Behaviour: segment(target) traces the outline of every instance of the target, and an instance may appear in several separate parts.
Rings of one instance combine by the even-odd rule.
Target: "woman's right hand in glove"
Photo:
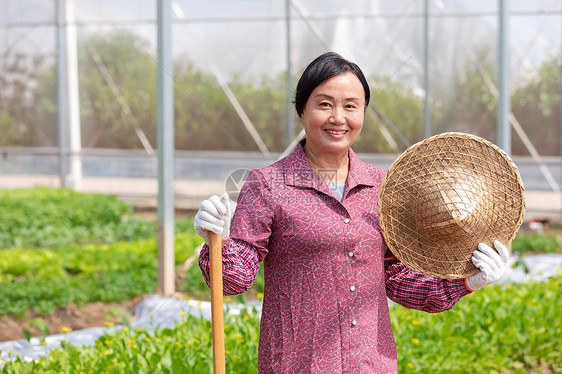
[[[226,239],[229,234],[230,224],[232,213],[232,208],[228,193],[225,193],[220,196],[214,195],[201,203],[200,208],[195,217],[194,227],[198,235],[199,235],[204,239],[205,243],[209,244],[209,231],[222,235],[222,239]]]

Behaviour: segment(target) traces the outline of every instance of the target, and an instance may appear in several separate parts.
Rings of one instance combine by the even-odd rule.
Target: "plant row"
[[[131,206],[112,195],[86,194],[67,189],[41,188],[0,190],[0,216],[3,222],[0,226],[0,249],[19,247],[23,248],[38,247],[44,248],[83,244],[105,244],[123,241],[134,241],[155,238],[157,234],[157,223],[141,219],[135,215]],[[516,236],[512,246],[514,252],[555,252],[562,247],[562,235],[540,235]],[[194,233],[192,218],[182,218],[175,222],[175,232],[190,234]]]
[[[527,252],[548,253],[554,253],[558,252],[559,248],[562,248],[562,235],[554,235],[534,234],[532,235],[521,235],[517,236],[513,242],[512,247],[513,252],[523,253]]]
[[[0,226],[0,249],[19,247],[51,247],[80,244],[105,243],[153,238],[157,236],[157,223],[138,218],[129,205],[113,195],[90,194],[82,193],[68,189],[40,187],[29,189],[0,190],[0,216],[3,222]],[[176,221],[176,233],[194,233],[192,219],[185,218]]]
[[[92,302],[102,302],[106,303],[123,301],[155,291],[157,287],[158,271],[158,260],[157,241],[153,239],[133,242],[121,242],[104,245],[90,245],[52,248],[53,249],[10,249],[2,251],[0,258],[0,315],[22,318],[30,315],[50,315],[57,309],[72,304],[80,306]],[[178,265],[194,254],[194,250],[201,239],[194,234],[177,234],[175,242],[175,260]]]

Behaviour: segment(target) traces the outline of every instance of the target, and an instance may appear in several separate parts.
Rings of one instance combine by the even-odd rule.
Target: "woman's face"
[[[318,154],[328,153],[335,154],[344,154],[357,139],[363,127],[365,103],[365,95],[363,87],[359,79],[353,73],[349,72],[329,79],[315,88],[308,99],[301,115],[301,120],[305,130],[307,142],[306,144],[313,153]]]

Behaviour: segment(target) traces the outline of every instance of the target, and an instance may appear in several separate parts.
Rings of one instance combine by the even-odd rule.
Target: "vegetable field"
[[[67,190],[39,189],[0,191],[0,214],[3,218],[0,232],[0,315],[24,322],[37,321],[71,304],[79,306],[94,302],[110,303],[124,301],[154,293],[157,285],[157,248],[155,223],[138,218],[130,207],[112,196],[86,195]],[[391,306],[391,317],[397,345],[400,373],[562,373],[562,279],[560,275],[545,282],[491,286],[463,298],[453,310],[439,314],[430,314],[406,309],[396,305]],[[211,327],[209,320],[193,317],[188,312],[174,328],[159,329],[153,332],[132,329],[127,318],[122,319],[123,330],[109,331],[89,347],[77,347],[66,343],[38,361],[26,362],[14,352],[3,352],[3,373],[212,373]],[[225,329],[228,373],[256,373],[259,326],[259,316],[248,309],[239,314],[226,314]],[[201,240],[193,231],[191,218],[182,218],[176,224],[176,262],[178,269],[186,259],[192,257]],[[182,269],[180,291],[190,298],[209,299],[209,293],[196,263],[189,268]],[[559,251],[559,239],[554,235],[518,238],[512,247],[521,251]],[[260,297],[263,291],[263,276],[261,272],[252,290],[247,295],[226,299],[237,302]],[[42,335],[28,330],[23,335]]]

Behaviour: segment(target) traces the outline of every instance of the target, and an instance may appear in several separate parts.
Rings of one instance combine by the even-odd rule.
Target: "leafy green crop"
[[[48,249],[10,249],[2,251],[0,258],[0,315],[23,317],[30,311],[37,315],[50,315],[58,308],[64,307],[69,303],[80,305],[90,302],[116,302],[128,300],[134,297],[155,291],[158,277],[158,266],[157,243],[155,239],[134,242],[120,242],[108,245],[94,245],[63,247]],[[194,254],[194,249],[200,238],[196,235],[177,234],[175,245],[175,258],[178,265]]]
[[[513,252],[521,253],[526,252],[553,253],[555,253],[559,250],[557,249],[562,247],[562,236],[558,235],[553,235],[536,234],[532,235],[523,235],[517,236],[514,240],[512,244],[512,248]]]
[[[79,194],[69,189],[38,189],[0,191],[0,248],[11,248],[0,251],[0,315],[23,317],[34,315],[49,315],[56,309],[72,303],[78,305],[96,301],[105,302],[123,301],[155,291],[157,281],[157,224],[139,219],[126,204],[114,197]],[[429,314],[396,306],[391,307],[391,317],[397,343],[400,373],[562,373],[562,320],[559,316],[562,306],[562,279],[557,277],[546,282],[521,285],[491,286],[467,296],[451,311],[439,314]],[[161,372],[211,372],[212,359],[210,322],[186,315],[186,320],[173,329],[162,329],[149,334],[144,330],[109,333],[99,339],[94,347],[74,347],[67,343],[37,363],[10,362],[3,368],[6,373],[94,372],[138,373]],[[241,315],[227,318],[226,331],[227,373],[256,373],[259,318],[244,310]],[[178,265],[193,255],[201,240],[194,232],[191,218],[176,221],[175,261]],[[562,245],[562,239],[557,236],[534,235],[517,237],[513,244],[514,252],[555,252]],[[195,297],[208,298],[209,291],[196,264],[186,271],[181,290]],[[250,296],[263,294],[263,269],[261,269]]]
[[[501,285],[491,286],[467,296],[458,303],[454,310],[439,314],[429,314],[396,306],[392,307],[391,318],[397,341],[400,373],[541,373],[537,369],[542,366],[550,366],[555,373],[562,372],[562,320],[559,315],[562,308],[562,278],[551,278],[547,283],[532,282],[527,284]]]
[[[157,234],[157,223],[139,219],[128,204],[112,195],[86,194],[67,189],[40,188],[0,190],[0,216],[2,220],[0,227],[0,249],[18,247],[55,247],[65,245],[101,243],[111,243],[119,241],[155,238]],[[188,217],[176,221],[176,232],[189,234],[194,233],[193,220]]]
[[[390,310],[398,352],[398,368],[400,373],[522,373],[562,373],[562,320],[559,315],[562,305],[562,278],[551,278],[548,282],[486,287],[462,299],[453,310],[439,314],[430,314],[393,305]],[[75,347],[67,343],[37,362],[25,363],[19,358],[5,364],[4,373],[45,373],[49,372],[96,373],[212,373],[211,323],[207,320],[185,315],[185,319],[172,329],[160,329],[151,334],[141,330],[113,332],[100,337],[93,347]],[[227,314],[225,321],[226,367],[227,373],[256,373],[259,327],[259,317],[244,309],[240,315]]]
[[[211,324],[208,320],[194,317],[186,313],[182,313],[184,319],[172,329],[168,328],[157,330],[151,334],[143,329],[130,331],[127,327],[120,331],[106,334],[98,339],[92,347],[75,347],[66,342],[59,348],[37,362],[26,363],[17,357],[15,362],[6,362],[3,373],[58,373],[62,372],[81,373],[212,373],[212,351]],[[259,332],[259,317],[253,312],[243,309],[239,315],[226,314],[225,328],[226,372],[231,373],[257,373],[257,351]]]

